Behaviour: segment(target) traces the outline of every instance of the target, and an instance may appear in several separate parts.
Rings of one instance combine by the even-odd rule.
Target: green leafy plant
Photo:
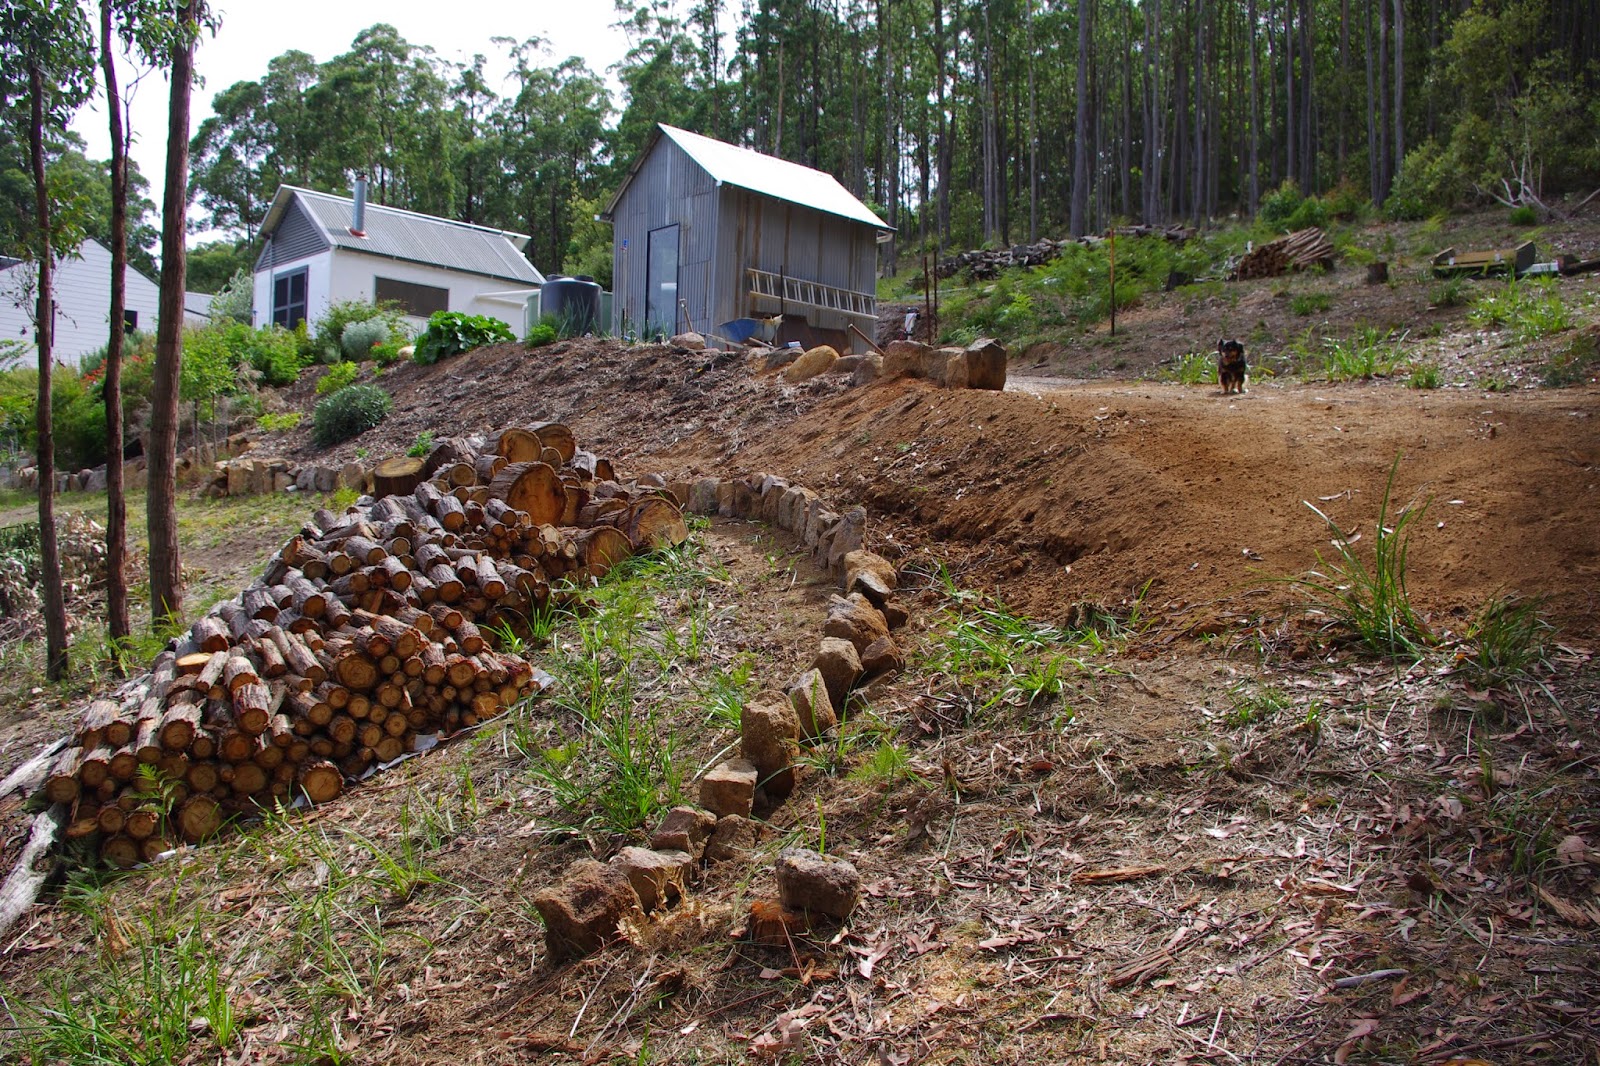
[[[373,347],[389,339],[390,333],[388,324],[380,317],[347,323],[340,337],[340,345],[345,358],[351,360],[363,360],[370,357]]]
[[[432,451],[435,445],[435,437],[433,431],[425,430],[419,434],[412,444],[408,448],[406,452],[408,457],[419,458],[424,458]]]
[[[359,375],[359,367],[354,363],[337,363],[328,368],[316,383],[316,395],[326,396],[352,385]]]
[[[318,362],[333,364],[345,357],[344,334],[351,325],[376,320],[384,324],[387,336],[401,336],[404,332],[401,307],[392,301],[376,304],[359,300],[333,303],[316,322],[314,333],[303,334],[301,345],[302,361],[307,365]],[[367,343],[364,352],[372,347],[375,340]]]
[[[1486,293],[1479,298],[1468,315],[1468,320],[1476,329],[1503,328],[1509,330],[1514,340],[1526,343],[1573,327],[1574,319],[1570,309],[1566,306],[1550,278],[1511,280],[1502,291]]]
[[[1460,663],[1461,668],[1482,687],[1501,684],[1527,674],[1531,669],[1544,661],[1546,641],[1553,629],[1541,615],[1542,601],[1506,595],[1493,598],[1481,610],[1465,634],[1464,641],[1467,649]]]
[[[260,428],[266,432],[282,432],[291,430],[297,427],[302,420],[303,414],[297,411],[281,413],[273,413],[262,415],[257,421]]]
[[[389,412],[393,402],[388,393],[375,385],[350,385],[327,396],[316,405],[313,416],[313,441],[319,447],[326,447],[347,440],[380,424]]]
[[[1543,368],[1542,378],[1548,387],[1566,387],[1584,383],[1592,379],[1600,365],[1600,332],[1592,329],[1585,331],[1562,349],[1550,357]]]
[[[1512,225],[1525,227],[1535,225],[1539,222],[1536,209],[1530,205],[1524,204],[1512,208],[1509,213],[1508,220]]]
[[[1402,361],[1401,347],[1406,335],[1382,332],[1369,325],[1350,338],[1323,338],[1320,373],[1327,381],[1365,380],[1391,375]]]
[[[1293,314],[1303,317],[1328,310],[1332,304],[1332,298],[1330,294],[1323,292],[1312,292],[1310,293],[1298,293],[1291,297],[1291,310]]]
[[[1434,288],[1431,297],[1431,302],[1435,307],[1446,308],[1464,306],[1471,302],[1468,279],[1458,276],[1446,280]]]
[[[445,357],[462,353],[487,344],[515,340],[506,323],[492,317],[444,311],[432,315],[425,331],[417,338],[414,359],[419,364],[430,365]]]
[[[1173,365],[1166,368],[1161,372],[1162,379],[1184,385],[1214,384],[1218,382],[1216,357],[1208,353],[1196,353],[1192,352],[1179,357]]]
[[[1436,363],[1417,363],[1412,366],[1405,383],[1407,388],[1420,390],[1435,389],[1439,387],[1442,379],[1440,370]]]
[[[1323,521],[1331,535],[1336,555],[1330,560],[1317,553],[1318,567],[1304,577],[1291,579],[1293,584],[1312,595],[1321,606],[1355,641],[1374,654],[1390,659],[1419,658],[1434,641],[1433,633],[1410,600],[1406,579],[1412,525],[1424,515],[1428,504],[1393,509],[1391,500],[1400,459],[1397,455],[1389,473],[1374,529],[1370,563],[1364,558],[1367,553],[1357,547],[1362,535],[1347,531],[1309,501],[1305,504]]]
[[[531,327],[523,342],[530,348],[540,347],[552,343],[557,339],[558,331],[554,324],[546,322],[541,322]]]

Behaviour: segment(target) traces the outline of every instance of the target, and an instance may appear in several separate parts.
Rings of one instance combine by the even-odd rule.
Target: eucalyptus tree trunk
[[[1394,54],[1393,161],[1393,174],[1397,174],[1403,165],[1405,152],[1404,123],[1404,13],[1402,0],[1393,0]]]
[[[185,249],[190,105],[193,75],[194,31],[199,0],[190,0],[179,11],[179,35],[172,52],[166,171],[163,201],[162,256],[157,343],[153,377],[147,505],[152,618],[157,625],[181,621],[184,598],[176,513],[176,450],[179,428],[179,390],[186,263]]]
[[[107,626],[113,671],[123,673],[123,649],[131,633],[126,570],[127,517],[123,461],[123,418],[121,389],[126,291],[127,242],[127,156],[122,107],[114,59],[112,26],[113,0],[100,0],[101,58],[111,135],[111,234],[110,322],[103,388],[106,408],[108,516],[107,527]]]
[[[1090,0],[1078,0],[1078,37],[1076,83],[1076,106],[1074,126],[1074,162],[1069,225],[1069,232],[1073,237],[1081,236],[1086,232],[1089,185],[1088,168],[1088,78],[1090,27]]]
[[[1258,209],[1260,200],[1259,163],[1259,142],[1261,137],[1257,47],[1255,43],[1255,32],[1258,22],[1256,0],[1248,0],[1248,27],[1245,44],[1249,49],[1249,67],[1250,127],[1248,155],[1249,160],[1248,203],[1250,216],[1254,217]]]
[[[1387,198],[1391,183],[1392,174],[1388,114],[1389,30],[1387,8],[1384,0],[1369,0],[1377,6],[1378,19],[1377,100],[1371,116],[1378,129],[1378,156],[1379,162],[1378,183],[1373,193],[1374,203],[1381,206]]]
[[[55,473],[52,399],[53,341],[54,325],[52,223],[45,157],[43,99],[46,92],[45,79],[37,56],[28,61],[30,101],[29,145],[38,232],[36,328],[35,332],[39,369],[36,423],[38,440],[39,512],[41,547],[41,581],[46,633],[46,677],[56,682],[65,675],[68,665],[67,629],[63,586],[54,518]]]

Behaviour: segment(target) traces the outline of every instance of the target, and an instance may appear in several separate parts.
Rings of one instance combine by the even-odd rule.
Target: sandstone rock
[[[103,466],[86,472],[83,486],[85,490],[90,492],[107,491],[107,471]]]
[[[890,343],[885,350],[880,368],[882,377],[888,379],[904,376],[921,377],[926,375],[926,361],[930,350],[927,345],[907,340],[897,340]]]
[[[797,360],[803,353],[803,349],[796,347],[792,348],[787,346],[768,350],[763,365],[766,372],[777,370],[788,366]]]
[[[831,705],[837,710],[844,708],[847,696],[863,672],[863,666],[856,648],[847,640],[834,637],[824,637],[813,663],[813,671],[820,674],[827,690]]]
[[[792,792],[796,782],[795,762],[799,754],[800,722],[792,704],[785,695],[768,690],[750,699],[741,712],[741,755],[758,770],[758,783],[769,797],[780,801]]]
[[[844,587],[847,593],[859,592],[875,606],[882,607],[898,585],[898,575],[892,563],[875,553],[862,550],[852,550],[843,557]]]
[[[231,461],[225,464],[226,479],[226,491],[229,496],[242,496],[248,494],[250,486],[250,460],[239,459]]]
[[[695,481],[690,488],[688,503],[688,510],[697,515],[715,515],[718,509],[718,488],[719,482],[717,478],[702,478]]]
[[[685,805],[672,808],[664,817],[650,839],[650,847],[659,851],[682,851],[697,859],[703,850],[705,842],[718,824],[718,817],[709,811]]]
[[[884,376],[884,357],[875,353],[862,356],[852,374],[852,386],[862,386],[875,382]]]
[[[810,502],[807,511],[804,527],[796,530],[805,545],[809,548],[815,548],[821,539],[824,532],[839,520],[839,515],[827,507],[821,500],[817,499]]]
[[[790,487],[785,479],[773,475],[769,475],[763,478],[761,489],[761,503],[760,514],[761,520],[769,524],[777,524],[782,498]]]
[[[897,601],[892,599],[885,602],[880,609],[891,632],[896,631],[903,627],[909,619],[909,611]]]
[[[902,671],[905,665],[904,654],[892,637],[885,636],[876,640],[861,652],[861,663],[865,674],[871,676]]]
[[[302,466],[296,472],[294,482],[297,490],[304,492],[314,491],[316,487],[316,471],[314,467],[308,466]]]
[[[820,671],[814,668],[800,675],[790,686],[787,693],[799,721],[802,739],[816,739],[821,737],[837,727],[838,720],[827,685]]]
[[[779,501],[778,514],[778,526],[788,532],[803,532],[807,513],[813,501],[819,499],[814,491],[803,487],[792,487],[784,491]]]
[[[688,852],[674,850],[662,851],[629,846],[624,848],[610,860],[610,865],[624,873],[638,898],[642,910],[647,914],[661,906],[675,904],[684,894],[686,879],[694,860]]]
[[[734,514],[745,519],[759,517],[762,506],[760,487],[763,479],[766,475],[758,474],[734,481]]]
[[[741,859],[754,849],[759,839],[757,825],[751,819],[737,815],[726,815],[716,821],[715,829],[705,846],[704,855],[707,860],[720,862]]]
[[[344,464],[340,469],[338,473],[337,487],[361,491],[364,487],[366,474],[360,464],[352,462]]]
[[[844,560],[850,553],[861,550],[864,542],[867,517],[865,507],[857,506],[849,510],[830,529],[824,539],[824,543],[819,545],[819,553],[825,547],[825,556],[817,560],[835,575],[842,575],[844,568]]]
[[[636,484],[642,488],[661,490],[666,488],[667,484],[664,478],[658,473],[646,473],[639,476],[636,480]]]
[[[888,635],[888,627],[883,614],[859,593],[853,593],[847,597],[834,597],[830,605],[829,614],[823,629],[823,635],[847,640],[860,652],[876,640]]]
[[[837,351],[830,346],[821,345],[807,351],[792,362],[783,371],[784,380],[792,384],[805,381],[827,372],[839,358]]]
[[[272,472],[272,491],[275,493],[285,491],[294,485],[294,480],[286,470],[276,470]]]
[[[737,482],[730,479],[723,479],[718,482],[717,491],[717,509],[716,514],[722,517],[734,517],[738,514],[736,505],[737,493]]]
[[[578,958],[597,950],[616,935],[621,921],[639,908],[639,900],[626,874],[621,870],[590,859],[580,859],[570,867],[561,883],[534,896],[533,903],[545,922],[547,951],[553,961]]]
[[[338,486],[338,471],[330,467],[317,467],[315,473],[315,483],[316,491],[320,493],[332,493]]]
[[[860,355],[845,355],[838,358],[832,366],[828,369],[827,374],[853,374],[864,357]]]
[[[930,375],[936,378],[943,387],[954,389],[964,389],[968,387],[968,377],[966,352],[961,349],[940,348],[932,357],[934,369],[934,373]]]
[[[690,331],[672,336],[669,342],[673,347],[687,349],[693,351],[703,351],[706,347],[706,340],[702,335],[696,332]]]
[[[1004,390],[1007,370],[1007,352],[1004,346],[992,338],[979,338],[966,349],[967,373],[967,384],[970,389]]]
[[[700,782],[700,803],[709,811],[721,817],[732,815],[748,817],[752,810],[756,785],[760,775],[756,766],[746,758],[724,761],[706,773]]]
[[[846,918],[857,903],[861,876],[852,864],[844,860],[819,854],[806,849],[790,848],[779,853],[775,869],[780,901],[785,908],[814,916],[823,915],[840,919]]]

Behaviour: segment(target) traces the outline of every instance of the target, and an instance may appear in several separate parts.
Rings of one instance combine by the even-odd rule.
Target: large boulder
[[[875,553],[863,550],[852,550],[842,558],[845,575],[844,586],[846,593],[860,593],[880,609],[897,588],[898,574],[892,563]]]
[[[830,346],[820,345],[809,350],[791,363],[783,371],[783,378],[790,383],[799,383],[828,372],[839,359],[837,351]]]
[[[929,376],[933,378],[946,388],[957,389],[964,389],[968,387],[968,374],[966,353],[963,349],[953,348],[940,348],[930,356],[932,371]]]
[[[999,391],[1004,389],[1007,375],[1007,351],[1001,343],[991,338],[979,338],[966,348],[967,384],[969,388]]]
[[[669,342],[673,347],[695,351],[703,351],[707,347],[705,338],[699,333],[692,331],[674,335]]]
[[[639,899],[625,871],[588,859],[581,859],[572,865],[561,883],[534,896],[533,903],[545,922],[547,950],[552,962],[579,958],[599,949],[616,936],[622,920],[639,909]]]
[[[884,356],[873,353],[863,355],[860,362],[854,367],[851,380],[853,386],[860,386],[870,384],[885,376],[884,369],[885,360]]]
[[[884,352],[880,369],[883,379],[891,379],[904,376],[915,377],[923,377],[927,375],[927,363],[930,350],[927,345],[907,340],[891,341]]]
[[[810,915],[823,915],[840,919],[847,918],[859,899],[860,874],[852,864],[842,859],[823,855],[807,849],[789,848],[779,854],[775,869],[780,901],[785,908]]]

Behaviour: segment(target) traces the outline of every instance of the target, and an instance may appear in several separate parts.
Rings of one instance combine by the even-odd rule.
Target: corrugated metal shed
[[[686,327],[714,334],[722,324],[752,316],[785,316],[778,339],[825,340],[842,348],[852,342],[845,328],[851,323],[870,334],[875,326],[875,293],[878,235],[891,229],[831,176],[812,169],[661,124],[600,217],[614,224],[615,327],[622,331],[675,333]]]
[[[331,245],[375,255],[533,285],[543,284],[544,278],[521,254],[529,236],[368,203],[365,208],[365,236],[359,237],[351,232],[355,204],[352,199],[291,186],[281,186],[262,226],[262,236],[270,241],[280,227],[292,217],[291,204],[297,205]],[[285,262],[284,256],[274,255],[273,266]],[[263,256],[272,254],[270,243]]]

